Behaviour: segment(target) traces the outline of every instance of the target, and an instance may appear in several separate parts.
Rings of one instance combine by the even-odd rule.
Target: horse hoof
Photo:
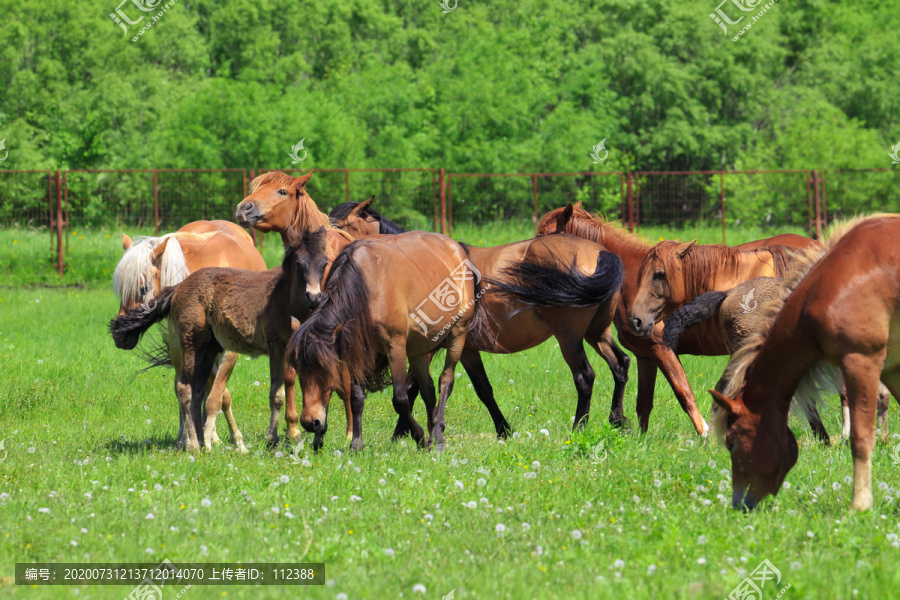
[[[364,445],[362,441],[360,440],[353,440],[350,446],[350,450],[353,452],[358,452],[363,450],[364,449]]]
[[[301,437],[302,433],[298,427],[294,426],[295,427],[289,427],[286,432],[289,439],[295,441]]]

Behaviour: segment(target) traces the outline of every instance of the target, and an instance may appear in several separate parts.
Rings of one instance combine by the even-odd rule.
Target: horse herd
[[[763,498],[778,492],[799,451],[787,420],[793,402],[802,409],[819,439],[830,441],[815,406],[820,393],[843,386],[844,436],[849,436],[854,463],[853,508],[863,510],[873,507],[871,464],[877,418],[884,431],[889,395],[900,397],[900,352],[898,331],[900,300],[900,215],[869,215],[837,226],[824,243],[790,233],[734,247],[665,241],[651,246],[621,227],[571,204],[551,211],[539,221],[536,238],[492,248],[471,247],[435,233],[404,230],[372,209],[372,202],[347,202],[325,216],[305,191],[310,177],[270,172],[255,178],[235,215],[242,226],[281,234],[285,252],[282,266],[267,270],[248,233],[229,221],[198,221],[162,238],[122,239],[126,251],[113,276],[121,311],[109,326],[117,347],[131,350],[154,324],[165,321],[163,342],[149,354],[153,364],[173,364],[180,411],[179,444],[193,451],[217,442],[215,418],[224,411],[237,449],[247,451],[232,414],[227,382],[239,354],[270,357],[270,418],[266,441],[275,446],[282,408],[291,440],[301,436],[299,425],[313,434],[314,449],[322,447],[332,392],[344,400],[351,449],[360,449],[365,392],[391,387],[398,420],[393,436],[411,435],[421,446],[444,448],[444,409],[453,387],[456,363],[461,362],[501,437],[512,431],[495,399],[480,353],[514,353],[555,338],[578,391],[574,427],[582,427],[589,415],[594,376],[584,342],[605,360],[615,381],[609,421],[624,426],[624,394],[630,360],[611,335],[615,323],[620,343],[635,356],[638,366],[637,417],[642,433],[649,427],[657,369],[662,371],[699,436],[709,432],[676,353],[732,356],[714,392],[713,420],[732,457],[733,507],[751,510]],[[426,406],[428,435],[412,416],[412,405],[420,393]],[[429,372],[430,362],[440,348],[446,351],[436,390]],[[300,379],[302,411],[296,409],[295,382]]]

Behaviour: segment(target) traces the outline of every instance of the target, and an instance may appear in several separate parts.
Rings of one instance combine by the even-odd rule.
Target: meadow
[[[116,350],[105,326],[119,306],[110,289],[111,274],[121,253],[121,229],[70,233],[71,268],[62,280],[49,269],[47,231],[0,230],[0,435],[0,596],[28,598],[123,598],[132,586],[25,587],[12,585],[15,562],[324,562],[326,585],[290,591],[274,587],[192,587],[181,598],[276,598],[292,592],[311,598],[725,598],[765,559],[780,571],[780,582],[768,581],[761,597],[865,598],[894,596],[900,580],[895,564],[900,551],[896,438],[877,445],[874,458],[875,510],[860,515],[849,512],[852,465],[847,445],[817,445],[804,421],[791,417],[802,450],[783,492],[750,515],[732,511],[729,454],[713,439],[699,440],[662,376],[657,379],[655,408],[648,433],[607,426],[612,379],[597,355],[589,356],[596,373],[591,420],[583,432],[570,431],[576,395],[570,374],[553,341],[513,356],[483,356],[499,404],[516,433],[501,442],[461,367],[447,409],[447,450],[443,453],[421,451],[410,441],[391,441],[395,415],[387,392],[369,395],[363,419],[365,450],[351,454],[343,435],[344,415],[340,401],[334,401],[324,451],[313,455],[306,433],[300,445],[266,450],[263,437],[268,417],[268,361],[242,358],[230,381],[235,416],[251,452],[242,456],[229,447],[225,420],[219,419],[220,444],[208,455],[174,451],[177,416],[170,369],[143,371],[138,353]],[[704,417],[709,414],[709,394],[725,365],[725,357],[682,357]],[[456,238],[487,246],[530,236],[530,225],[494,224],[482,227],[456,227]],[[720,241],[721,230],[673,231],[648,229],[644,236]],[[838,403],[830,398],[822,414],[830,433],[840,432]],[[270,266],[279,261],[277,237],[268,236],[263,251]],[[634,423],[635,367],[625,395],[627,415]],[[759,231],[728,232],[731,244],[759,237]],[[414,414],[423,423],[425,410],[419,400]]]

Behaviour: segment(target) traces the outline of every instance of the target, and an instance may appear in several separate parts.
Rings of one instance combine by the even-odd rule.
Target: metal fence
[[[570,202],[582,201],[586,209],[620,219],[632,230],[655,225],[674,229],[721,224],[723,244],[730,228],[750,226],[775,230],[789,228],[818,237],[833,219],[871,211],[900,212],[900,189],[894,169],[847,170],[661,171],[492,174],[459,174],[428,168],[398,169],[318,169],[306,188],[322,210],[327,211],[345,201],[362,201],[374,194],[379,211],[409,229],[429,229],[453,235],[453,223],[481,224],[501,220],[536,220],[541,214]],[[57,268],[62,275],[70,228],[113,226],[129,229],[152,228],[156,233],[173,231],[191,221],[203,219],[233,219],[235,205],[245,196],[248,182],[267,169],[0,171],[0,228],[46,228]]]

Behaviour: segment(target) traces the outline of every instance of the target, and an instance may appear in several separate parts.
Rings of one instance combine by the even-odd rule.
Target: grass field
[[[878,443],[874,456],[875,510],[864,514],[849,513],[852,466],[848,447],[816,445],[804,421],[791,421],[801,446],[799,461],[787,478],[791,486],[751,515],[730,510],[729,455],[714,441],[699,440],[663,378],[659,376],[649,434],[605,426],[612,386],[608,371],[596,355],[590,358],[597,374],[591,422],[584,432],[570,433],[576,397],[570,374],[553,342],[517,355],[484,357],[500,405],[517,434],[505,442],[496,441],[490,418],[475,396],[462,369],[447,409],[447,450],[442,454],[417,450],[412,442],[390,441],[395,417],[387,392],[369,396],[364,417],[365,451],[351,455],[343,438],[343,410],[336,400],[323,453],[284,444],[275,452],[264,449],[263,437],[268,418],[267,360],[241,360],[231,380],[235,416],[251,449],[245,456],[227,447],[228,429],[220,418],[219,435],[225,442],[211,453],[193,456],[173,451],[178,421],[170,369],[141,373],[138,354],[116,350],[104,327],[119,305],[109,289],[110,274],[121,252],[119,231],[72,234],[70,253],[85,258],[60,283],[84,283],[84,288],[42,287],[60,281],[28,269],[25,256],[48,254],[48,234],[2,231],[0,257],[4,280],[0,293],[0,491],[0,598],[125,598],[133,586],[24,587],[11,584],[15,562],[324,562],[327,585],[294,590],[272,587],[192,587],[180,597],[441,598],[453,591],[456,598],[724,598],[766,558],[781,572],[781,581],[765,585],[762,598],[802,598],[894,597],[900,582],[895,566],[900,548],[900,514],[895,500],[900,484],[890,445]],[[703,414],[708,415],[712,388],[725,364],[724,358],[682,357]],[[527,236],[528,231],[499,226],[485,229],[457,229],[457,238],[492,245]],[[830,432],[839,432],[837,403],[832,400],[823,415]],[[634,420],[635,369],[626,391],[626,414]],[[268,263],[278,261],[274,236],[264,248]],[[717,242],[711,230],[677,236]],[[9,258],[13,238],[20,258]],[[671,232],[647,231],[651,240]],[[425,421],[421,401],[415,415]]]

